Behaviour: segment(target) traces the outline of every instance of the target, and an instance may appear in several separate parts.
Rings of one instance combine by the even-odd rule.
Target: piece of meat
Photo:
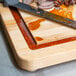
[[[41,3],[48,1],[46,0],[33,0],[39,4],[43,4]]]
[[[54,6],[54,2],[52,1],[46,1],[42,3],[39,5],[39,8],[43,9],[47,9],[55,7]]]
[[[33,2],[36,2],[38,4],[38,8],[45,9],[51,8],[54,7],[54,2],[53,4],[54,0],[23,0],[23,3],[30,4]]]
[[[27,4],[32,4],[30,3],[34,2],[38,4],[38,8],[45,9],[53,8],[54,6],[58,7],[62,4],[64,4],[68,6],[74,4],[76,4],[76,0],[23,0],[23,2]]]
[[[54,0],[35,0],[35,2],[37,2],[39,8],[44,9],[48,9],[54,7]]]
[[[65,2],[65,5],[69,6],[67,5],[72,5],[76,4],[76,0],[65,0],[64,4]]]
[[[69,3],[71,5],[76,4],[76,0],[70,0]]]
[[[28,4],[32,3],[34,1],[32,0],[23,0],[23,3]]]
[[[61,4],[65,4],[67,6],[76,4],[76,0],[55,0],[54,2],[55,6],[60,6]]]
[[[55,0],[54,3],[55,6],[57,7],[61,5],[62,4],[62,0]]]

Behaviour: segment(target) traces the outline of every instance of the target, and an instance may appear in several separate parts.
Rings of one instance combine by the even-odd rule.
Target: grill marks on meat
[[[55,0],[54,3],[55,6],[57,7],[61,5],[62,3],[63,5],[63,0]]]
[[[60,6],[61,4],[65,4],[67,6],[76,4],[76,0],[55,0],[54,2],[55,6]]]

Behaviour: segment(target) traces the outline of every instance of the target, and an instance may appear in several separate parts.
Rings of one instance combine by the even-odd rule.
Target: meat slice
[[[58,7],[62,4],[64,4],[68,6],[74,4],[76,4],[76,0],[23,0],[24,3],[29,4],[33,3],[33,2],[37,3],[39,8],[44,9],[50,9],[54,7],[54,6]]]
[[[54,7],[54,0],[49,1],[51,0],[36,0],[34,1],[38,3],[38,7],[42,9],[48,9]]]
[[[39,8],[44,9],[46,9],[54,7],[54,0],[23,0],[23,3],[30,4],[33,2],[36,2],[37,3]]]
[[[23,0],[23,3],[28,4],[32,3],[34,1],[32,0]]]
[[[67,6],[76,4],[76,0],[55,0],[54,2],[55,6],[60,6],[61,4],[65,4]]]
[[[76,0],[70,0],[69,3],[71,5],[76,4]]]
[[[52,1],[46,1],[42,3],[39,5],[39,8],[43,9],[47,9],[55,7],[54,6],[54,2]]]
[[[43,4],[41,3],[48,1],[46,0],[33,0],[39,4]]]

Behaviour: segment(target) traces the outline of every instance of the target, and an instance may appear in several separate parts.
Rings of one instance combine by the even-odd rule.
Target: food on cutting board
[[[68,6],[65,6],[64,4],[60,6],[60,9],[55,9],[55,8],[51,11],[49,12],[56,14],[60,16],[62,16],[66,18],[73,19],[71,20],[76,20],[76,5],[71,6],[73,5],[66,7]]]
[[[59,7],[60,5],[65,4],[67,6],[71,5],[76,4],[76,0],[23,0],[23,2],[27,4],[31,4],[31,3],[35,2],[39,8],[43,9],[47,9],[55,7]]]
[[[35,6],[36,8],[40,8],[46,11],[50,11],[50,12],[64,17],[67,18],[74,20],[76,20],[76,7],[75,3],[76,5],[76,0],[23,0],[23,3],[30,4],[31,6]]]

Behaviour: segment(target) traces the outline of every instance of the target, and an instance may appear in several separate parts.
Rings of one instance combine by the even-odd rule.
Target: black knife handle
[[[19,3],[19,0],[0,0],[0,2],[3,2],[5,6],[13,5]]]

